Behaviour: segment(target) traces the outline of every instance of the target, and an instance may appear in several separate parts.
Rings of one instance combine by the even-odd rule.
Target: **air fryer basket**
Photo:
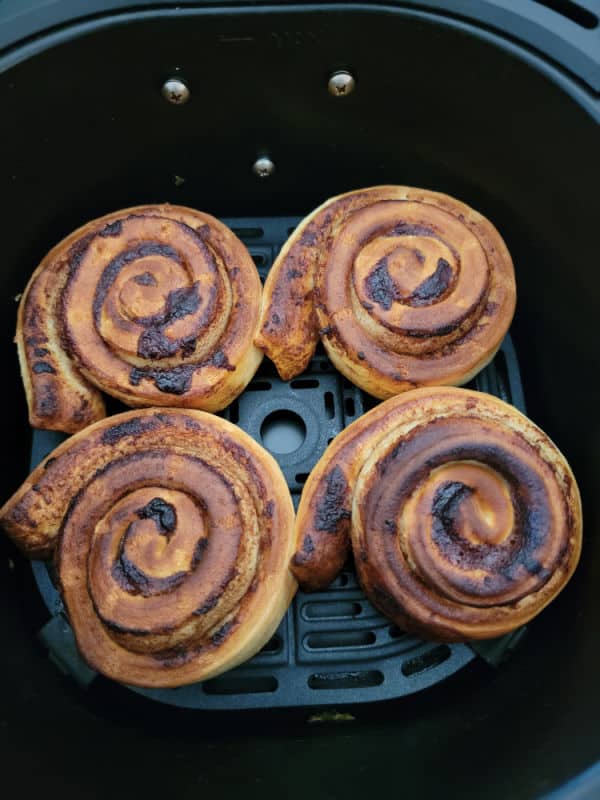
[[[403,790],[428,797],[455,790],[457,796],[536,797],[600,758],[596,721],[600,714],[600,692],[596,689],[600,655],[595,610],[600,602],[600,559],[597,512],[600,390],[596,384],[594,320],[600,309],[596,272],[599,159],[599,31],[592,1],[546,3],[569,13],[567,18],[528,0],[518,16],[501,2],[439,3],[446,11],[390,6],[164,7],[150,1],[137,11],[115,2],[87,6],[89,17],[68,25],[70,3],[51,4],[44,19],[39,3],[21,4],[3,30],[20,41],[5,51],[0,82],[5,123],[3,256],[0,333],[4,373],[4,447],[0,449],[4,497],[59,439],[29,429],[13,344],[16,301],[39,257],[62,235],[93,216],[135,203],[170,201],[208,210],[240,230],[263,276],[290,228],[325,197],[350,189],[380,183],[403,183],[443,190],[468,202],[496,222],[514,257],[519,295],[517,317],[499,356],[475,384],[522,407],[553,437],[572,463],[582,490],[586,523],[583,562],[568,589],[536,620],[500,669],[491,668],[516,645],[517,636],[483,649],[423,645],[396,631],[366,604],[349,569],[323,596],[299,596],[274,640],[251,664],[204,686],[138,694],[98,678],[85,689],[54,669],[47,653],[83,685],[94,677],[78,658],[46,566],[30,566],[1,538],[0,587],[4,599],[2,676],[5,696],[2,718],[13,765],[24,767],[32,750],[43,769],[23,772],[23,783],[37,792],[67,753],[70,787],[80,788],[92,770],[96,792],[140,786],[189,793],[196,782],[246,788],[250,774],[295,797],[318,785],[325,795],[378,790],[400,770]],[[277,455],[295,496],[326,442],[366,407],[370,400],[342,379],[320,352],[307,373],[284,385],[266,362],[250,388],[225,414],[272,447],[294,451]],[[314,705],[332,706],[356,718],[344,728],[305,727]],[[160,94],[164,80],[183,77],[192,91],[187,105],[170,105]],[[338,69],[351,70],[357,89],[347,97],[331,97],[327,78]],[[276,172],[261,180],[251,170],[256,158],[271,157]],[[170,767],[144,778],[145,763],[166,758]],[[95,762],[114,748],[113,765],[105,774]],[[148,702],[148,696],[176,706],[205,710],[202,714]],[[244,716],[222,712],[258,707]],[[413,694],[381,705],[371,701]]]

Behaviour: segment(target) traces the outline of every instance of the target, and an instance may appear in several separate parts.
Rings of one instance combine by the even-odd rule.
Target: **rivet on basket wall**
[[[255,175],[263,179],[271,176],[275,170],[275,163],[267,156],[260,156],[254,163],[252,169]]]
[[[163,98],[173,105],[183,105],[189,101],[191,94],[188,86],[182,79],[173,77],[166,80],[163,85],[161,91]]]
[[[340,70],[333,73],[329,79],[328,84],[328,90],[331,95],[335,97],[343,97],[349,95],[354,91],[356,84],[355,79],[351,73],[345,70]]]

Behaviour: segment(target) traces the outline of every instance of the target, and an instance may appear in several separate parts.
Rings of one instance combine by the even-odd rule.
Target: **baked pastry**
[[[96,423],[62,443],[35,471],[0,511],[0,523],[27,556],[48,558],[55,550],[59,588],[82,655],[94,669],[119,682],[148,687],[170,687],[207,679],[252,657],[273,635],[294,594],[297,584],[288,567],[293,551],[293,505],[283,476],[274,459],[245,433],[224,419],[199,411],[147,409],[123,413]]]
[[[467,382],[493,358],[512,320],[516,298],[513,264],[505,244],[493,224],[463,203],[440,193],[399,186],[381,186],[348,193],[329,200],[306,218],[286,242],[267,278],[259,333],[255,342],[275,364],[280,375],[286,381],[306,369],[320,337],[332,362],[350,381],[381,400],[420,385],[459,385]]]
[[[253,344],[259,318],[262,288],[257,270],[246,248],[225,225],[209,215],[191,209],[164,204],[125,209],[93,221],[76,230],[48,253],[32,276],[20,303],[16,340],[32,426],[74,433],[106,415],[100,389],[131,406],[181,406],[216,411],[226,407],[245,387],[257,369],[263,355]]]
[[[371,603],[400,627],[428,638],[445,641],[493,638],[522,625],[539,613],[562,589],[574,571],[580,556],[582,525],[580,497],[575,479],[563,455],[543,432],[517,410],[492,396],[460,388],[419,388],[382,403],[344,430],[331,444],[308,478],[298,511],[296,526],[297,548],[291,567],[306,589],[324,588],[343,566],[351,540],[359,580]]]

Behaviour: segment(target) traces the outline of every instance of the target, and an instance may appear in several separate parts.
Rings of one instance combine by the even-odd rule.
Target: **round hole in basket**
[[[300,448],[306,437],[306,426],[301,416],[291,410],[283,409],[269,414],[262,423],[260,432],[263,444],[272,452],[278,454],[285,454],[294,452]]]

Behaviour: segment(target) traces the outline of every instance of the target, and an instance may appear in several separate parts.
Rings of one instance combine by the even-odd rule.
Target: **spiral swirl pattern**
[[[128,209],[91,222],[68,237],[49,253],[31,279],[20,306],[17,340],[33,425],[74,432],[105,415],[100,389],[130,405],[175,405],[213,411],[223,408],[244,388],[258,367],[262,353],[252,344],[258,322],[262,290],[258,273],[245,247],[228,228],[214,218],[190,209],[164,205]]]
[[[385,186],[354,192],[329,200],[302,223],[287,242],[271,272],[265,288],[266,298],[257,343],[274,362],[284,380],[305,369],[320,336],[333,363],[345,376],[376,397],[386,398],[419,385],[465,383],[493,357],[509,326],[514,312],[516,292],[511,258],[499,234],[487,220],[467,206],[447,196],[422,190]]]
[[[519,626],[537,614],[563,587],[577,565],[581,544],[581,510],[578,490],[567,462],[546,435],[515,409],[490,396],[457,388],[416,389],[377,407],[337,437],[315,469],[304,492],[297,519],[297,551],[292,562],[295,573],[308,588],[318,588],[331,580],[343,562],[350,536],[361,585],[374,605],[404,629],[445,641],[493,637]]]
[[[123,413],[89,427],[59,447],[0,511],[0,523],[28,555],[48,556],[57,545],[57,571],[64,602],[82,654],[94,668],[115,680],[142,686],[174,686],[207,678],[244,661],[260,649],[273,634],[293,596],[295,583],[288,566],[293,550],[293,507],[283,476],[271,456],[234,425],[204,412],[167,410],[163,413],[152,410]]]

